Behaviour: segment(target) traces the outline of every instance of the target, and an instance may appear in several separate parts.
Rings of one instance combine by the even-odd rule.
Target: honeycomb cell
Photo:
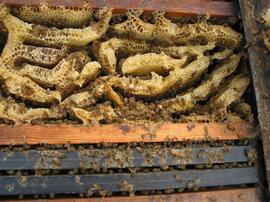
[[[14,12],[16,16],[17,16],[24,21],[32,23],[37,23],[54,26],[69,27],[80,27],[87,24],[90,20],[92,16],[94,10],[92,9],[90,5],[86,4],[82,5],[80,9],[76,8],[60,6],[51,6],[45,3],[43,3],[43,4],[37,7],[38,6],[24,6],[14,9]]]
[[[241,35],[229,27],[221,25],[213,25],[201,22],[192,24],[184,24],[178,25],[165,18],[163,12],[158,11],[153,14],[155,22],[154,24],[148,23],[140,19],[142,12],[138,11],[130,10],[127,14],[128,19],[122,23],[117,24],[112,27],[112,29],[116,34],[123,35],[131,35],[139,39],[150,40],[156,40],[168,42],[172,44],[181,44],[186,45],[196,43],[206,43],[213,42],[225,45],[227,47],[236,48],[239,44],[241,39]]]

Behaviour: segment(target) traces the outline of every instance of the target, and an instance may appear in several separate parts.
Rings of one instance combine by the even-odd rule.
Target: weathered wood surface
[[[249,136],[254,134],[253,128],[251,124],[246,122],[240,122],[227,124],[225,123],[171,123],[155,124],[147,126],[141,126],[122,124],[111,124],[87,126],[62,124],[64,125],[34,125],[32,126],[28,125],[16,126],[0,125],[0,145],[18,145],[27,144],[31,145],[38,144],[84,144],[107,143],[120,143],[145,142],[183,141],[190,140],[196,141],[209,140],[237,140],[243,138],[248,138]]]
[[[83,3],[87,2],[95,8],[106,7],[114,8],[114,13],[122,13],[129,9],[143,9],[147,13],[157,10],[166,11],[168,15],[173,16],[199,15],[208,14],[212,16],[226,17],[227,16],[234,17],[238,17],[238,12],[236,4],[232,2],[211,1],[205,0],[188,0],[190,1],[182,0],[169,0],[165,1],[155,0],[134,0],[130,1],[112,0],[86,0],[75,0],[71,1],[63,0],[47,0],[46,2],[51,5],[56,5],[54,6],[62,5],[76,7],[80,7]],[[45,2],[42,0],[1,0],[0,2],[8,4],[13,6],[28,5],[38,5]]]
[[[90,168],[98,167],[98,169],[106,168],[106,169],[110,168],[151,167],[159,167],[163,165],[169,166],[186,165],[214,164],[233,163],[238,163],[252,161],[248,156],[248,152],[252,152],[254,149],[250,146],[232,146],[231,148],[215,147],[205,147],[198,146],[194,147],[191,147],[179,149],[171,149],[164,147],[157,149],[144,149],[142,152],[135,149],[124,150],[116,149],[86,149],[79,151],[51,150],[40,151],[34,150],[15,152],[0,152],[0,171],[17,170],[51,169],[80,169],[81,167]]]
[[[140,196],[126,197],[120,197],[98,198],[75,198],[53,199],[40,199],[34,201],[41,202],[98,202],[155,202],[209,202],[213,201],[224,202],[261,202],[258,188],[242,188],[240,189],[232,189],[213,191],[208,191],[188,193],[175,194],[157,195]],[[20,202],[29,202],[33,200],[20,200]],[[6,202],[15,202],[15,200],[6,200]]]
[[[264,154],[268,178],[268,182],[270,182],[270,120],[270,79],[269,81],[270,70],[269,66],[270,62],[270,54],[266,50],[263,43],[262,36],[263,25],[258,22],[264,9],[270,6],[270,2],[267,0],[239,0],[245,32],[246,37],[251,69],[256,98],[257,103],[258,115],[261,130],[261,134],[264,148]]]
[[[256,167],[248,167],[246,168],[216,169],[208,170],[192,170],[160,172],[138,173],[132,176],[130,173],[108,174],[79,175],[75,176],[71,175],[59,175],[37,176],[1,176],[0,181],[0,196],[17,195],[23,194],[23,195],[46,194],[54,193],[55,194],[73,194],[86,193],[93,188],[93,184],[100,186],[100,190],[111,192],[128,191],[157,190],[186,188],[193,189],[197,187],[205,187],[228,186],[247,184],[256,184],[258,181]],[[121,185],[121,184],[126,181],[125,185],[131,185],[132,189],[125,190]]]

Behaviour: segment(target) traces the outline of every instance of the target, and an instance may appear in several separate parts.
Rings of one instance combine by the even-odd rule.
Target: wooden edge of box
[[[143,10],[147,13],[151,13],[156,10],[166,11],[167,15],[172,16],[180,16],[207,15],[219,17],[238,17],[237,4],[234,2],[227,2],[199,0],[195,0],[183,1],[184,0],[176,1],[167,1],[145,0],[119,1],[120,0],[102,0],[104,1],[96,0],[87,0],[89,1],[81,0],[66,1],[64,0],[47,0],[45,4],[56,6],[76,7],[80,7],[87,2],[91,6],[94,8],[108,7],[114,9],[114,13],[120,14],[125,12],[128,9],[134,9]],[[44,0],[1,0],[1,4],[2,3],[13,6],[17,6],[28,5],[35,6],[39,5],[43,3],[44,5]]]

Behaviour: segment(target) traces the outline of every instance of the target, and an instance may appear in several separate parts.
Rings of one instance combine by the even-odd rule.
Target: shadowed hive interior
[[[2,36],[8,35],[1,54],[0,61],[1,94],[0,105],[0,119],[6,123],[13,124],[37,124],[70,122],[75,124],[112,123],[142,123],[171,121],[176,122],[199,121],[238,121],[244,119],[253,120],[252,110],[244,95],[250,83],[249,71],[240,63],[245,54],[242,49],[242,36],[230,26],[212,23],[205,20],[189,23],[171,21],[165,17],[163,12],[157,11],[147,18],[143,16],[141,11],[133,10],[127,11],[126,16],[120,16],[112,15],[112,11],[106,8],[94,10],[86,4],[79,9],[49,6],[10,8],[1,4],[0,9],[0,21],[3,25]]]

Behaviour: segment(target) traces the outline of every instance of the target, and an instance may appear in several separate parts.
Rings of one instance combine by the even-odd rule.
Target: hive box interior
[[[28,79],[17,84],[18,78],[10,73],[7,80],[3,79],[3,100],[9,99],[8,103],[3,101],[4,112],[14,104],[15,118],[1,117],[6,121],[0,126],[2,132],[1,141],[2,145],[27,143],[31,144],[46,143],[52,144],[109,142],[113,143],[136,142],[144,141],[149,142],[160,142],[168,140],[180,141],[190,139],[194,140],[213,139],[234,140],[254,134],[251,116],[256,114],[252,83],[244,93],[239,91],[246,88],[245,78],[241,78],[243,86],[237,86],[242,100],[252,107],[252,112],[240,110],[241,116],[223,117],[223,111],[215,110],[225,101],[221,99],[221,103],[216,102],[214,97],[226,91],[226,87],[235,75],[244,73],[248,69],[247,60],[242,58],[240,63],[235,62],[237,58],[244,55],[243,41],[238,38],[242,32],[236,19],[234,7],[227,2],[222,2],[226,9],[219,10],[217,2],[205,4],[212,18],[183,17],[186,13],[185,6],[177,13],[172,7],[166,8],[167,13],[165,19],[161,11],[152,13],[155,8],[145,6],[145,11],[143,15],[138,11],[131,11],[125,16],[125,7],[117,6],[112,17],[109,10],[94,11],[93,15],[88,16],[83,12],[93,12],[88,6],[80,5],[82,9],[80,15],[84,14],[86,18],[71,18],[62,11],[63,15],[53,12],[56,8],[45,4],[41,10],[33,8],[28,10],[11,1],[12,15],[29,22],[38,22],[42,25],[33,26],[32,38],[26,39],[21,49],[17,48],[13,55],[6,64],[14,64],[17,71]],[[76,29],[85,28],[89,21],[93,22],[88,26],[100,25],[98,36],[89,36],[85,43],[75,37],[73,41],[65,42],[65,32],[60,33],[65,27],[72,27],[76,33]],[[16,119],[16,111],[26,111],[31,108],[42,108],[43,112],[33,112],[50,119],[42,120],[34,120],[30,126],[27,118]],[[182,33],[180,27],[175,33],[161,28],[155,28],[154,21],[164,23],[169,19],[179,27],[183,26],[184,34],[177,38],[171,36]],[[212,72],[219,68],[230,69],[234,65],[236,69],[227,74],[222,73],[220,77],[227,77],[214,85],[211,79],[216,74]],[[74,79],[74,82],[57,80],[66,73],[70,77],[83,72],[88,74],[87,78],[82,76]],[[8,28],[2,22],[1,47],[7,45]],[[34,93],[23,92],[30,86],[23,86],[32,82],[42,89],[50,89],[45,92],[34,89]],[[67,102],[68,98],[79,92],[85,93],[87,97],[78,96],[79,105],[73,105],[74,100]],[[192,92],[210,80],[210,85],[196,95]],[[190,68],[192,72],[174,70],[176,65]],[[150,34],[141,27],[137,23],[154,30],[155,35]],[[38,71],[48,72],[48,68],[52,70],[49,75],[42,78]],[[191,102],[182,106],[187,94],[192,96]],[[179,74],[179,83],[170,81],[172,77]],[[110,51],[116,51],[117,62],[113,64],[114,60]],[[191,16],[198,12],[195,7],[188,12]],[[51,15],[57,15],[48,20],[47,10],[52,10]],[[231,114],[237,115],[233,108],[226,108]],[[35,98],[35,94],[44,94],[44,98]],[[237,93],[224,97],[234,97],[239,100]],[[212,86],[209,96],[203,95]],[[49,110],[57,108],[63,103],[56,113]],[[60,31],[50,31],[54,25]],[[33,13],[40,13],[39,17],[33,18]],[[212,45],[206,39],[211,39],[216,45]],[[20,35],[20,28],[13,33]],[[148,66],[148,70],[144,73],[149,62],[154,64]],[[121,46],[118,51],[112,46]],[[62,71],[54,72],[59,66]],[[232,18],[224,20],[224,16],[229,16]],[[59,91],[62,99],[59,105]],[[214,110],[218,116],[211,116]],[[93,7],[103,7],[97,3]],[[4,54],[2,48],[2,58],[9,54]],[[187,31],[191,32],[189,36],[185,36]],[[193,99],[199,100],[193,105]],[[15,123],[21,124],[17,126],[11,126]],[[209,61],[210,55],[215,58]],[[192,51],[198,49],[199,54]],[[207,55],[200,58],[201,53]],[[65,68],[73,65],[73,69]],[[201,72],[194,68],[202,68]],[[88,102],[85,106],[83,98]],[[151,71],[157,72],[151,75]],[[207,34],[203,33],[206,28]],[[63,41],[60,34],[64,36]],[[188,110],[183,110],[186,106]],[[61,114],[63,110],[65,115]]]
[[[257,170],[263,162],[262,158],[256,165],[259,146],[254,146],[254,135],[259,134],[256,128],[257,113],[243,32],[241,21],[238,17],[237,6],[231,1],[162,1],[89,1],[87,6],[83,1],[48,1],[38,6],[36,1],[18,0],[5,0],[11,11],[0,8],[1,69],[0,130],[0,196],[10,197],[19,196],[39,197],[39,194],[53,198],[56,195],[88,197],[93,196],[166,194],[167,199],[183,200],[192,197],[212,199],[235,200],[243,199],[259,201],[258,184],[266,180],[257,176]],[[196,191],[200,189],[210,191],[204,192],[169,195],[170,193]],[[139,196],[141,200],[155,200],[156,195],[150,199],[146,196]],[[106,9],[98,10],[106,6],[114,10]],[[165,18],[162,12],[156,10],[166,11]],[[107,200],[120,200],[112,197]],[[33,6],[25,9],[25,5]],[[130,200],[124,197],[123,201]]]

